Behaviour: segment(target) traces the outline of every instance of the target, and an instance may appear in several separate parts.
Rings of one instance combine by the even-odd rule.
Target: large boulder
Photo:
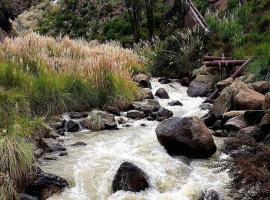
[[[150,79],[147,75],[143,74],[137,74],[139,75],[135,75],[133,78],[133,82],[134,81],[138,83],[140,87],[145,88],[151,88],[149,89],[153,88],[151,86]]]
[[[156,96],[160,98],[161,99],[169,99],[169,95],[168,94],[164,88],[160,88],[156,91],[155,96]]]
[[[27,186],[27,194],[37,197],[42,200],[46,199],[53,195],[54,193],[58,193],[62,191],[63,189],[69,185],[67,181],[67,180],[53,174],[51,174],[42,172],[38,174],[35,181],[31,183]]]
[[[248,89],[243,89],[238,92],[234,98],[234,105],[236,110],[258,110],[262,109],[262,106],[264,102],[265,98],[262,94],[247,88]]]
[[[230,111],[231,109],[240,110],[260,110],[262,107],[264,100],[264,95],[261,94],[248,88],[248,86],[244,83],[238,80],[234,82],[229,86],[223,89],[220,95],[216,100],[214,103],[213,110],[214,115],[218,118],[226,112]]]
[[[187,92],[189,96],[194,97],[198,97],[198,96],[202,97],[206,96],[213,87],[214,85],[214,76],[210,75],[198,75],[189,85],[189,87]]]
[[[126,191],[137,192],[144,190],[149,187],[149,179],[147,175],[137,166],[132,163],[128,162],[123,162],[120,166],[115,176],[112,184],[112,188],[113,192],[116,192],[120,190]]]
[[[212,156],[216,151],[216,146],[214,142],[213,138],[209,130],[205,125],[201,119],[197,117],[186,117],[182,118],[176,117],[172,117],[162,122],[158,125],[156,129],[156,133],[158,140],[165,148],[169,154],[174,155],[182,155],[193,158],[206,158]]]

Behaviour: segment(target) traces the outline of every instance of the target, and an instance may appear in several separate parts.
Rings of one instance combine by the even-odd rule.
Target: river
[[[230,199],[227,197],[230,180],[227,171],[222,168],[228,161],[228,156],[217,151],[215,155],[208,159],[190,160],[184,157],[171,157],[159,143],[156,138],[155,129],[159,122],[142,120],[129,120],[130,127],[123,127],[119,125],[120,130],[95,132],[87,131],[83,131],[76,133],[67,133],[64,138],[66,147],[68,151],[68,156],[62,157],[55,161],[49,161],[40,167],[47,172],[50,172],[63,177],[71,181],[71,188],[65,189],[62,193],[52,196],[49,200],[132,200],[196,200],[200,196],[201,192],[209,188],[213,188],[223,194],[225,199]],[[199,108],[200,104],[204,101],[204,98],[192,98],[187,95],[187,88],[183,87],[178,83],[174,82],[170,84],[162,85],[156,79],[152,79],[153,94],[158,88],[163,87],[168,93],[171,99],[159,100],[160,104],[173,112],[175,116],[203,116],[206,112]],[[112,193],[111,187],[114,176],[123,161],[129,161],[140,167],[150,178],[150,189],[137,193],[120,191]],[[178,100],[183,103],[183,106],[176,106],[172,107],[167,105],[171,100]],[[79,141],[85,142],[88,146],[77,147],[73,147],[69,145]],[[220,148],[223,143],[221,138],[215,138],[216,145]]]

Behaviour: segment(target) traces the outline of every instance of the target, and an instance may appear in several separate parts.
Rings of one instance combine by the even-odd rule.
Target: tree
[[[156,1],[157,0],[145,0],[146,15],[147,19],[147,25],[149,36],[149,40],[151,40],[153,38],[154,34],[154,9]]]
[[[125,4],[128,10],[130,21],[133,29],[134,37],[134,41],[138,43],[141,38],[140,30],[141,26],[142,16],[141,17],[142,9],[142,4],[141,0],[125,0]]]

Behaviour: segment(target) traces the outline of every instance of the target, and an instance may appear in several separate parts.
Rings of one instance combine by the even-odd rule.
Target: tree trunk
[[[156,0],[145,0],[146,9],[147,23],[148,31],[149,35],[147,36],[149,36],[149,40],[151,41],[154,35],[154,9],[155,3],[154,1]]]

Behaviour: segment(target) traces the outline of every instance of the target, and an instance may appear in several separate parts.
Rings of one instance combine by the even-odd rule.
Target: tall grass
[[[72,110],[84,110],[110,103],[116,104],[122,107],[129,101],[134,100],[136,95],[137,89],[132,81],[131,72],[133,66],[142,66],[138,56],[132,50],[124,49],[117,42],[111,42],[104,44],[100,44],[95,41],[87,42],[80,40],[71,40],[67,37],[54,39],[55,38],[41,36],[33,33],[31,33],[24,36],[12,39],[6,39],[0,47],[0,58],[6,61],[12,62],[16,67],[4,67],[0,72],[0,84],[6,88],[19,87],[28,97],[36,114],[52,114]]]

